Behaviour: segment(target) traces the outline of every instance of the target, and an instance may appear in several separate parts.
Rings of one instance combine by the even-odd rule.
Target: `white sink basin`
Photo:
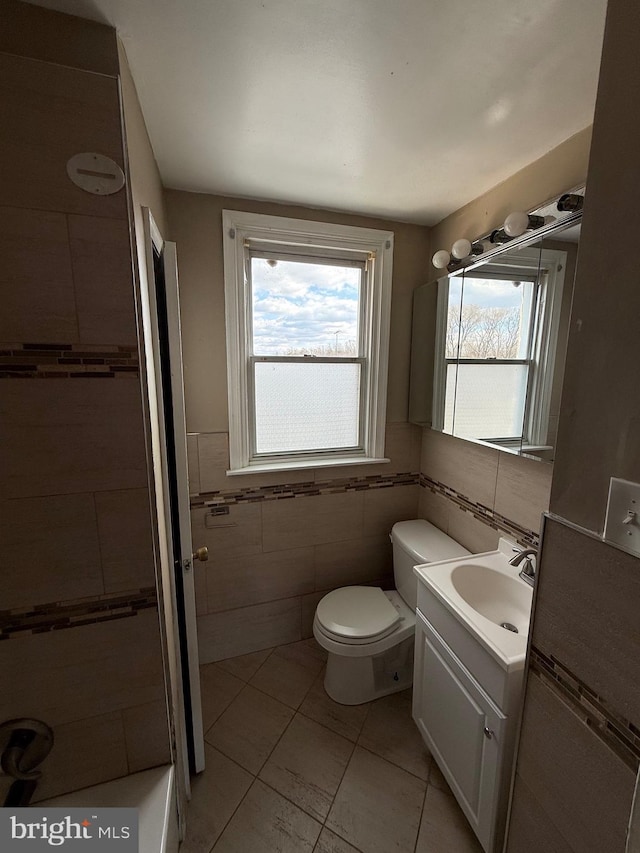
[[[518,576],[519,569],[509,564],[508,559],[513,556],[512,543],[502,538],[497,551],[417,566],[413,569],[417,576],[435,596],[491,654],[504,668],[509,669],[522,664],[525,660],[533,592],[532,588]]]
[[[477,563],[464,563],[454,567],[451,572],[451,583],[456,591],[466,603],[481,615],[498,625],[508,623],[517,629],[518,633],[526,634],[528,630],[531,605],[531,589],[516,576],[511,576],[488,566]]]

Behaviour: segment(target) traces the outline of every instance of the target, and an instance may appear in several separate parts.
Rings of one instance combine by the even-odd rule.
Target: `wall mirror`
[[[487,443],[504,450],[552,461],[554,456],[572,292],[580,230],[581,212],[551,215],[549,205],[538,212],[543,226],[497,246],[489,244],[481,257],[471,257],[457,267],[450,263],[449,273],[437,281],[436,335],[432,361],[424,354],[424,329],[427,294],[419,287],[414,296],[414,328],[412,346],[411,421],[426,424],[422,417],[430,402],[431,427],[463,439]],[[431,385],[424,369],[432,370],[432,401],[427,400],[428,391],[420,385],[420,372],[428,389]],[[430,289],[432,302],[434,284],[422,286]]]

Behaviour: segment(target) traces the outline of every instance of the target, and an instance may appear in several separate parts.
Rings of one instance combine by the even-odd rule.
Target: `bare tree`
[[[449,309],[446,336],[446,358],[471,358],[486,359],[491,358],[504,359],[517,358],[521,323],[520,310],[516,308],[483,307],[476,304],[465,304],[461,309],[451,305]]]
[[[337,341],[337,345],[331,344],[316,345],[307,347],[288,347],[280,354],[288,356],[299,356],[304,355],[324,357],[333,357],[338,356],[349,357],[353,357],[357,356],[357,346],[354,340]]]

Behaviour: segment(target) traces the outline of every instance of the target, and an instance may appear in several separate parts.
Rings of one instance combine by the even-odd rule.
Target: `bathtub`
[[[36,803],[33,807],[43,806],[52,807],[130,807],[139,809],[139,853],[178,853],[178,832],[174,785],[174,766],[168,765],[136,773],[128,776]]]

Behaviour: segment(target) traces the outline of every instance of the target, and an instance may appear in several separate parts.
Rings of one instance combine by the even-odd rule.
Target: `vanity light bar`
[[[484,237],[472,242],[464,237],[455,241],[450,252],[444,249],[437,250],[432,257],[432,265],[438,269],[446,269],[450,272],[457,270],[467,262],[493,248],[516,240],[529,232],[544,228],[555,222],[556,217],[550,214],[539,215],[542,210],[547,211],[550,205],[546,205],[536,213],[528,213],[521,211],[514,211],[507,216],[502,227],[494,230]],[[563,193],[554,204],[557,211],[569,214],[567,221],[581,211],[584,203],[584,187],[577,192]]]

